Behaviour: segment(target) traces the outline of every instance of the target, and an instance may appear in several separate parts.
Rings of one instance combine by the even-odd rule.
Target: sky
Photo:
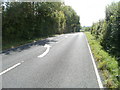
[[[80,22],[82,26],[91,26],[93,22],[96,22],[100,20],[105,18],[105,8],[107,5],[113,3],[111,2],[116,2],[120,1],[120,0],[64,0],[66,5],[72,6],[72,7],[80,17]]]
[[[107,5],[113,3],[111,2],[116,2],[120,1],[120,0],[61,0],[64,1],[66,5],[72,6],[72,7],[80,17],[80,22],[82,26],[91,26],[93,23],[105,18],[105,8]],[[25,1],[37,1],[35,0],[22,0]],[[4,1],[8,1],[6,0],[1,0]],[[17,1],[15,0],[10,0],[13,1]],[[45,0],[48,1],[50,0]],[[40,0],[36,0],[38,1]]]

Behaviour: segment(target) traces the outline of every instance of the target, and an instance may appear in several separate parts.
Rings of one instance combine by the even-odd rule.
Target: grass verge
[[[19,46],[24,45],[28,43],[33,43],[31,42],[42,40],[49,37],[53,37],[57,35],[60,35],[58,34],[54,35],[53,35],[40,38],[36,38],[28,40],[16,40],[6,41],[2,41],[2,50],[6,50],[12,48],[18,47]]]
[[[2,41],[2,50],[6,50],[12,48],[18,47],[19,46],[24,45],[28,43],[31,43],[35,41],[41,40],[43,38],[36,38],[38,39],[25,40],[21,40],[7,41]]]
[[[100,44],[99,40],[96,40],[94,36],[89,33],[91,32],[85,32],[86,36],[87,36],[88,40],[89,43],[94,57],[97,62],[98,65],[97,66],[98,68],[101,72],[104,79],[103,83],[104,87],[111,88],[119,88],[120,83],[119,74],[120,73],[118,63],[116,59],[115,58],[115,57],[110,56],[102,47]]]

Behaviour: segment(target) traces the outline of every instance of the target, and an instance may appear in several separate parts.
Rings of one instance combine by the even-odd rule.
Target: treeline
[[[116,56],[118,61],[120,60],[120,2],[116,2],[118,3],[112,3],[112,4],[107,6],[106,9],[106,16],[105,20],[101,20],[98,22],[93,24],[91,28],[88,29],[91,30],[91,34],[95,35],[96,39],[99,39],[101,44],[105,50],[111,54],[111,55]]]
[[[50,36],[56,34],[67,33],[74,32],[78,32],[80,28],[79,17],[76,13],[70,6],[66,6],[64,3],[58,2],[5,2],[7,3],[2,3],[2,34],[3,44],[7,44],[11,41],[24,40],[29,40],[31,39],[45,37]]]

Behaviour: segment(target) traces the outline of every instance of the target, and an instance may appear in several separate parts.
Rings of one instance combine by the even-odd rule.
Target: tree
[[[29,40],[36,38],[47,37],[58,33],[58,34],[74,32],[79,31],[80,27],[79,17],[76,13],[70,6],[66,6],[64,3],[56,2],[7,2],[2,4],[3,10],[3,14],[2,16],[3,20],[3,24],[2,28],[3,32],[3,47],[5,43],[6,44],[7,44],[11,42],[16,42],[20,41]]]

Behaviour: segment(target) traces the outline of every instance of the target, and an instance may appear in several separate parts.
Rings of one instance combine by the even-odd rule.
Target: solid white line
[[[87,43],[88,49],[89,47],[90,54],[94,68],[96,75],[99,87],[102,88],[103,88],[103,83],[102,85],[101,79],[99,75],[97,67],[95,63],[95,61],[92,54],[91,49],[88,42],[86,35],[85,36]]]
[[[7,69],[0,73],[0,75],[1,75],[15,68],[24,62],[23,60],[21,63],[18,63]]]
[[[46,51],[42,54],[38,56],[38,58],[42,58],[43,56],[44,58],[45,54],[46,56],[49,51],[51,46],[50,46],[46,44],[44,47],[47,47]]]

